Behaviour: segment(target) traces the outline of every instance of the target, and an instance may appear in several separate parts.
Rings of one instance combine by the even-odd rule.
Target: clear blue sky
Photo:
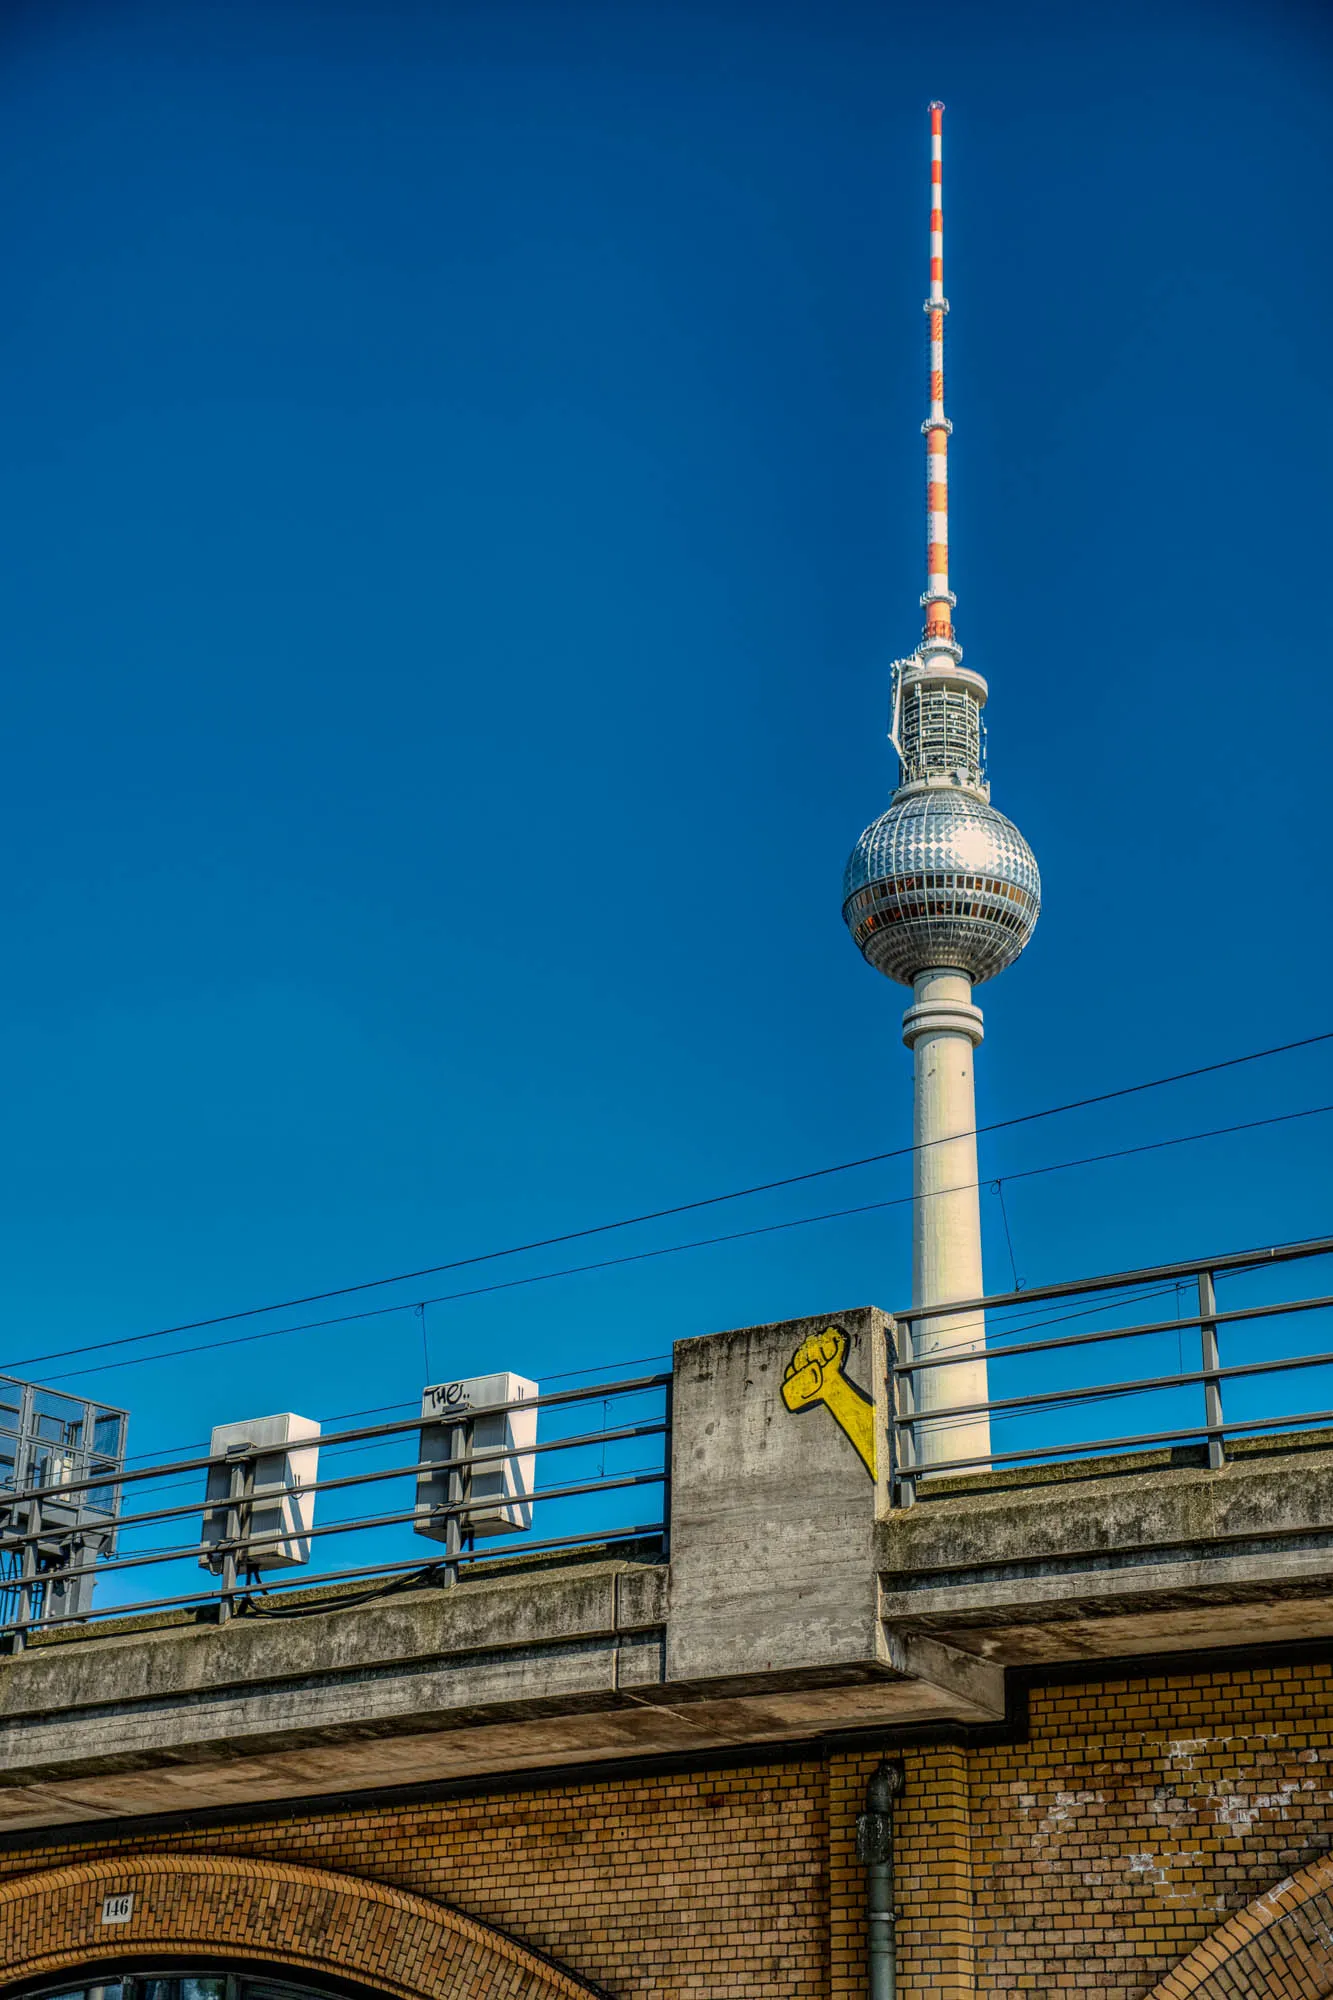
[[[3,1150],[0,1154],[0,1363],[510,1243],[906,1143],[911,1128],[901,992],[865,969],[839,922],[841,865],[893,780],[883,729],[888,662],[918,635],[922,548],[927,100],[945,98],[957,617],[970,662],[989,676],[993,796],[1030,837],[1045,876],[1045,913],[1023,962],[982,991],[981,1118],[994,1119],[1329,1027],[1329,497],[1333,31],[1315,6],[1155,0],[914,6],[843,0],[420,0],[11,4],[0,14],[0,522]],[[539,1376],[663,1350],[675,1335],[907,1296],[908,1222],[905,1208],[430,1310],[433,1374],[510,1364]],[[1018,1272],[1029,1282],[1310,1234],[1329,1226],[1328,1118],[1008,1186]],[[134,1410],[133,1449],[184,1443],[259,1407],[330,1415],[416,1396],[423,1372],[419,1322],[410,1315],[79,1379]],[[1333,1100],[1333,1058],[1324,1050],[987,1140],[987,1176]],[[904,1161],[592,1246],[589,1258],[903,1194]],[[995,1197],[986,1195],[989,1280],[1011,1278]],[[529,1257],[496,1278],[585,1258]]]

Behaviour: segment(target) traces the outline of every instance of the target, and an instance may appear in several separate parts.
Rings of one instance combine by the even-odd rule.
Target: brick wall
[[[347,1874],[249,1857],[184,1853],[111,1856],[0,1881],[0,1963],[6,1980],[64,1985],[87,1977],[92,1966],[207,1957],[338,1977],[398,2000],[590,2000],[601,1992],[504,1935],[433,1901]],[[107,1898],[117,1910],[114,1932],[108,1929]]]
[[[909,1749],[898,1840],[901,1999],[1095,1991],[1111,2000],[1140,2000],[1228,1917],[1333,1848],[1333,1674],[1321,1664],[1032,1689],[1028,1740],[996,1747]],[[864,1992],[864,1875],[853,1858],[853,1824],[877,1753],[862,1751],[806,1762],[582,1784],[410,1807],[386,1806],[115,1841],[105,1836],[0,1855],[0,1877],[122,1851],[260,1856],[363,1877],[448,1904],[508,1932],[623,1999],[694,2000],[722,1993],[740,2000],[850,2000]]]
[[[780,1765],[761,1769],[613,1782],[332,1816],[317,1816],[116,1843],[124,1851],[191,1851],[264,1856],[367,1877],[446,1902],[523,1940],[624,2000],[652,1995],[824,1996],[827,1992],[828,1878],[824,1772],[820,1766]],[[4,1874],[105,1854],[114,1843],[81,1839],[53,1852],[0,1855]]]

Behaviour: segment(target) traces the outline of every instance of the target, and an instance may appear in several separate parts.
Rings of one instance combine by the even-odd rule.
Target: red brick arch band
[[[1333,1856],[1325,1856],[1276,1886],[1224,1924],[1153,1989],[1147,2000],[1295,2000],[1318,2000],[1333,1993]]]
[[[102,1861],[18,1877],[0,1885],[0,1983],[9,1984],[116,1958],[230,1957],[342,1978],[406,2000],[584,2000],[600,1991],[504,1935],[444,1905],[355,1876],[234,1856],[179,1854]],[[103,1899],[128,1892],[134,1895],[133,1915],[125,1923],[102,1923]]]

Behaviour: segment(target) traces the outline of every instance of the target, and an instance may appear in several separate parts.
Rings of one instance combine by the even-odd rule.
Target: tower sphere
[[[858,840],[845,870],[843,917],[869,965],[906,985],[925,969],[958,968],[978,984],[1000,972],[1018,957],[1032,934],[1040,908],[1040,878],[1033,852],[1014,824],[974,792],[931,785],[901,793]]]

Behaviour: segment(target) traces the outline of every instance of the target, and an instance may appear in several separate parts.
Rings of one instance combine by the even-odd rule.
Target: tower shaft
[[[922,972],[914,979],[914,1001],[904,1016],[903,1037],[914,1057],[913,1305],[929,1306],[976,1298],[985,1292],[982,1265],[973,1054],[983,1037],[983,1016],[972,1000],[972,982],[965,971],[941,969]],[[918,1427],[917,1456],[923,1467],[956,1458],[985,1461],[990,1451],[989,1419],[984,1415],[952,1419],[941,1413],[987,1400],[987,1363],[979,1358],[924,1370],[916,1379],[916,1408],[927,1421]],[[984,1314],[968,1313],[916,1319],[913,1326],[913,1355],[918,1360],[949,1353],[963,1356],[985,1346]]]

